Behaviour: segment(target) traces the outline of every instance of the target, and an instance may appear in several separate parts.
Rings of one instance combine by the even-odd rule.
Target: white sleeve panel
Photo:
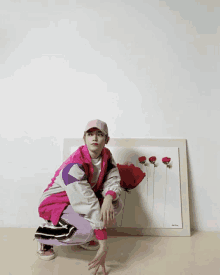
[[[112,156],[111,159],[111,161],[114,167],[110,169],[110,170],[107,175],[106,179],[103,185],[103,187],[102,196],[105,197],[106,192],[109,191],[113,191],[116,193],[116,197],[114,201],[118,200],[121,194],[122,190],[122,189],[120,185],[121,178],[118,170],[117,165],[114,160]]]

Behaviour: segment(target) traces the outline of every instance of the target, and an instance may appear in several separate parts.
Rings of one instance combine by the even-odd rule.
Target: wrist
[[[108,248],[107,241],[107,239],[103,240],[98,240],[100,247],[101,248]]]
[[[109,194],[105,196],[104,200],[108,200],[112,202],[113,200],[113,199],[112,195]]]

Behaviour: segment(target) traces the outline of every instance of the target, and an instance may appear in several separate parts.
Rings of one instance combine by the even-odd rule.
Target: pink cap
[[[97,128],[101,131],[106,135],[108,136],[108,128],[106,123],[100,120],[96,119],[96,120],[89,121],[87,124],[84,132],[85,132],[92,128]]]

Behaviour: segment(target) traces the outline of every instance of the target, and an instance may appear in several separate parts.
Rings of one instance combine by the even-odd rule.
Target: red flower
[[[146,174],[142,172],[142,170],[138,167],[134,166],[133,164],[127,165],[123,165],[117,164],[118,170],[119,168],[119,173],[121,178],[121,182],[120,183],[121,187],[127,190],[135,188],[143,179],[146,175]]]
[[[146,159],[146,157],[144,156],[140,157],[138,159],[140,163],[145,163]]]
[[[149,158],[149,161],[154,164],[156,160],[156,158],[157,157],[153,156]]]
[[[170,162],[171,158],[165,157],[162,159],[162,162],[166,164]]]

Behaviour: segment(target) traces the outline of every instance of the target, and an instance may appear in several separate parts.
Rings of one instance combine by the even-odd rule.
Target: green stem
[[[155,167],[154,165],[153,176],[153,203],[152,216],[153,218],[154,204],[154,179],[155,171]]]
[[[164,228],[165,220],[165,216],[166,202],[166,194],[167,180],[167,166],[166,168],[166,177],[165,190],[165,200],[164,213],[164,222],[163,226]]]

